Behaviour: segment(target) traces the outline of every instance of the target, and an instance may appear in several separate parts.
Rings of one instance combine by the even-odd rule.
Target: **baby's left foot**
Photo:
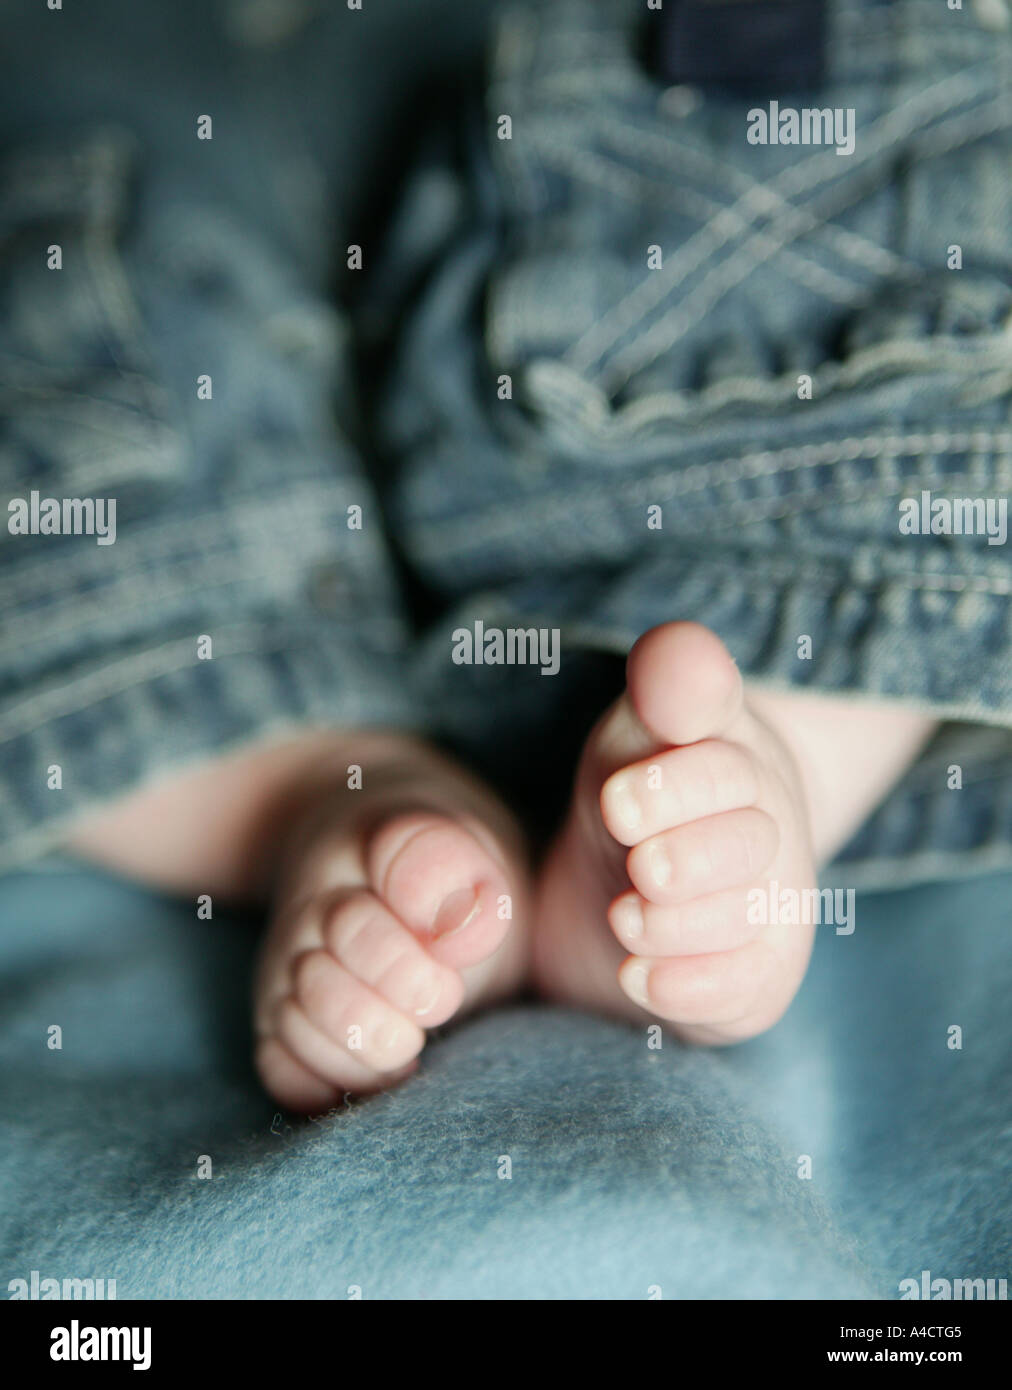
[[[786,1009],[805,972],[813,934],[812,924],[765,922],[750,907],[752,891],[765,902],[772,882],[802,894],[816,883],[806,805],[794,757],[773,729],[748,706],[737,667],[716,635],[695,623],[672,623],[646,633],[629,654],[627,691],[592,731],[580,763],[569,817],[543,868],[538,886],[532,943],[534,977],[544,993],[559,1000],[644,1020],[662,1018],[687,1040],[714,1043],[744,1039],[772,1025]]]
[[[521,983],[526,966],[524,857],[517,827],[493,795],[460,767],[419,741],[392,734],[349,737],[349,750],[362,768],[362,787],[351,791],[339,775],[315,793],[290,846],[256,988],[257,1067],[268,1091],[289,1109],[317,1113],[338,1103],[346,1092],[371,1092],[394,1085],[413,1070],[429,1029],[474,1006],[506,995]]]

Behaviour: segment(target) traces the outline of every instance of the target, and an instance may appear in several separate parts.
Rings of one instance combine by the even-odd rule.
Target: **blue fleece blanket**
[[[491,1013],[447,1030],[428,1047],[419,1075],[398,1091],[307,1123],[283,1114],[259,1089],[250,1068],[247,999],[256,928],[234,920],[198,921],[193,909],[61,862],[0,882],[0,1039],[4,1119],[0,1166],[0,1268],[10,1297],[32,1279],[115,1279],[118,1298],[400,1298],[897,1297],[904,1277],[1007,1276],[1010,1153],[1007,910],[1010,880],[1002,876],[860,900],[857,930],[848,938],[822,928],[810,977],[789,1017],[766,1038],[733,1050],[650,1049],[645,1031],[531,1003]],[[952,1048],[951,1026],[962,1026],[962,1048]]]

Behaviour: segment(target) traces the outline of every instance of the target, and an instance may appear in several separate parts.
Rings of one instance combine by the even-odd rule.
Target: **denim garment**
[[[514,8],[500,25],[484,109],[458,137],[463,156],[422,163],[397,227],[432,227],[431,245],[418,235],[423,284],[406,328],[384,415],[402,466],[395,508],[412,560],[452,610],[431,637],[430,679],[456,690],[448,632],[477,617],[562,627],[563,659],[587,648],[620,653],[650,624],[681,616],[713,626],[753,681],[896,701],[981,727],[946,734],[849,850],[848,882],[889,881],[1007,864],[1012,846],[1012,622],[1010,544],[988,544],[987,536],[900,534],[901,498],[1008,498],[1012,469],[1011,123],[1012,30],[986,27],[993,8],[839,0],[829,6],[826,85],[816,93],[769,92],[747,98],[662,86],[638,60],[640,7],[603,0],[555,0]],[[855,148],[748,144],[747,111],[773,99],[783,106],[855,109]],[[501,723],[510,698],[508,680],[484,705],[490,729]],[[950,764],[961,764],[963,791],[947,790]],[[962,247],[963,269],[947,269],[950,245]],[[662,506],[663,529],[648,529],[649,506]],[[406,277],[397,230],[390,262]],[[798,375],[811,376],[811,399],[799,399]],[[650,246],[662,250],[662,268],[647,268]],[[502,115],[512,119],[511,139],[497,138]],[[811,659],[798,657],[802,636],[811,637]],[[512,399],[500,399],[501,377],[511,378]],[[396,312],[379,294],[377,314]]]
[[[160,773],[305,722],[406,724],[422,718],[404,683],[405,628],[373,491],[345,432],[354,426],[346,317],[332,302],[335,264],[347,288],[346,253],[374,152],[412,66],[476,43],[477,6],[438,0],[425,24],[406,0],[368,15],[317,0],[296,7],[243,0],[142,6],[111,0],[100,9],[22,7],[0,0],[0,19],[10,50],[0,116],[0,516],[15,497],[116,499],[116,543],[102,546],[90,535],[0,535],[0,864],[17,863],[55,840],[74,815]],[[212,140],[197,140],[197,119],[212,116]],[[211,376],[213,398],[198,400],[197,378]],[[62,248],[62,270],[47,269],[48,247]],[[362,530],[349,529],[347,507],[363,508]],[[212,637],[212,660],[198,659],[200,636]],[[54,763],[62,770],[62,790],[48,786]]]

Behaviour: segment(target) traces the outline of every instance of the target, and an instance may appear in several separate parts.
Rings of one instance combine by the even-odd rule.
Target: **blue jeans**
[[[1005,333],[1012,302],[1010,167],[1012,41],[975,5],[957,13],[931,0],[828,0],[826,81],[816,93],[794,98],[775,88],[747,98],[708,88],[666,87],[639,58],[644,7],[620,0],[524,0],[502,14],[483,100],[455,117],[442,147],[434,143],[409,186],[375,296],[398,348],[380,422],[401,462],[395,505],[399,536],[447,610],[430,634],[430,681],[458,721],[482,726],[486,742],[507,724],[519,684],[512,670],[461,712],[468,689],[448,660],[453,629],[473,623],[561,628],[562,672],[585,650],[624,654],[641,631],[670,618],[695,619],[715,629],[754,683],[913,705],[949,723],[943,738],[844,852],[848,885],[863,886],[1012,867],[1012,588],[1007,535],[904,531],[905,502],[976,500],[999,521],[1010,491],[1012,388]],[[749,112],[769,101],[857,113],[854,149],[748,142]],[[416,228],[415,280],[405,268],[404,227]],[[545,680],[541,701],[569,706],[558,681]],[[414,294],[400,305],[388,287],[408,281]]]
[[[0,533],[0,578],[6,611],[0,630],[0,868],[17,867],[60,841],[65,820],[167,771],[309,723],[409,725],[425,719],[404,678],[409,634],[377,497],[358,448],[347,304],[361,276],[348,268],[348,244],[365,242],[366,266],[372,253],[366,205],[386,156],[389,123],[430,64],[438,69],[477,48],[488,0],[397,0],[356,13],[334,0],[296,6],[235,0],[109,1],[101,8],[0,5],[10,55],[0,107],[0,493],[5,524],[10,501],[75,499],[116,505],[116,540],[100,545],[94,534]],[[46,785],[53,763],[64,773],[58,797]]]
[[[155,897],[92,872],[54,863],[0,883],[0,1055],[5,1121],[0,1155],[0,1271],[4,1278],[116,1278],[118,1298],[344,1297],[513,1298],[674,1298],[899,1297],[904,1278],[1009,1278],[1009,1226],[1012,1219],[1012,1027],[1007,1006],[1012,975],[1007,928],[1010,875],[862,898],[854,935],[820,934],[809,974],[788,1016],[764,1038],[727,1050],[649,1049],[645,1031],[554,1008],[519,1004],[452,1027],[427,1047],[419,1074],[399,1090],[304,1124],[278,1113],[251,1075],[247,998],[254,932],[247,922],[196,920],[193,906]]]
[[[169,770],[308,723],[432,725],[478,759],[507,737],[506,770],[522,764],[548,718],[573,724],[574,668],[582,652],[622,654],[650,623],[678,616],[710,623],[753,679],[915,703],[960,724],[905,781],[847,852],[848,886],[1012,865],[1012,602],[1006,549],[975,536],[899,535],[897,501],[922,489],[973,494],[1007,492],[1010,447],[1007,358],[1009,43],[984,28],[976,6],[957,17],[934,1],[831,0],[828,105],[854,106],[860,117],[854,153],[747,144],[745,103],[666,93],[636,57],[637,8],[619,0],[570,0],[509,8],[496,46],[484,110],[454,109],[452,138],[463,158],[423,157],[382,259],[356,190],[371,185],[384,135],[424,71],[477,48],[491,0],[400,0],[354,12],[336,0],[133,5],[111,0],[102,9],[22,7],[10,29],[16,52],[0,108],[0,484],[7,499],[114,499],[116,543],[86,535],[0,534],[0,870],[59,844],[66,821]],[[446,610],[420,647],[407,623],[370,469],[361,465],[350,353],[352,288],[372,274],[374,290],[354,326],[396,338],[398,361],[380,415],[400,473],[390,499],[396,538]],[[454,666],[449,635],[460,621],[513,619],[563,630],[563,676],[552,679]],[[949,271],[942,248],[964,241],[964,269]],[[347,248],[365,242],[363,274],[349,268]],[[500,112],[512,112],[512,140],[495,138]],[[812,375],[812,400],[797,399],[798,374]]]

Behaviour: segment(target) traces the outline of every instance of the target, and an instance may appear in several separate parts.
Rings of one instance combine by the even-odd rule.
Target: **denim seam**
[[[859,579],[852,569],[841,568],[829,575],[824,564],[810,562],[804,556],[790,566],[773,563],[770,557],[760,553],[753,553],[749,558],[749,568],[760,568],[781,586],[790,587],[801,577],[811,586],[822,585],[825,594],[837,592],[843,588],[867,590],[893,584],[914,590],[985,593],[1000,599],[1012,591],[1012,581],[929,571],[918,572],[890,566],[888,572]],[[737,578],[745,567],[740,560],[714,560],[709,557],[693,556],[697,566],[703,563],[708,571],[720,571]],[[859,556],[854,563],[855,570],[862,561]]]
[[[127,603],[118,603],[103,591],[89,607],[98,618],[87,618],[88,606],[75,605],[71,618],[65,623],[47,623],[35,613],[24,616],[21,624],[30,630],[18,638],[18,656],[30,653],[33,644],[45,643],[72,634],[79,637],[86,633],[90,625],[101,627],[103,618],[108,623],[110,609],[114,609],[117,620],[129,618],[131,614],[151,609],[157,603],[161,612],[161,626],[169,620],[168,606],[193,596],[193,582],[186,586],[156,585]],[[230,577],[201,580],[201,595],[249,586],[249,576],[233,573]],[[369,618],[374,636],[385,633],[391,636],[401,631],[401,625],[395,617],[370,614]],[[362,619],[360,606],[354,614],[350,608],[344,619],[328,615],[327,624],[337,629],[344,622],[351,624]],[[210,622],[216,643],[220,616],[204,617]],[[267,578],[287,577],[287,571],[276,569],[267,574]]]
[[[829,464],[905,457],[916,458],[924,452],[980,453],[1004,459],[1007,451],[1012,452],[1012,431],[976,431],[971,435],[938,433],[901,436],[870,436],[728,457],[692,467],[699,480],[686,473],[674,474],[669,470],[625,483],[627,499],[654,497],[658,488],[666,485],[674,497],[759,477],[778,476],[791,471],[811,469]],[[497,504],[479,513],[469,512],[466,517],[430,524],[426,531],[485,538],[483,527],[500,519],[516,524],[518,531],[527,528],[527,519],[517,517],[515,504]],[[555,514],[568,518],[575,501],[570,493],[564,500],[544,499],[539,503],[539,517]],[[610,490],[602,498],[601,512],[614,510],[614,500]],[[907,476],[914,482],[922,476],[919,470]],[[883,480],[891,482],[879,464]],[[604,484],[594,492],[605,493]],[[720,469],[724,477],[713,476]],[[992,442],[1000,446],[992,451]]]
[[[336,479],[299,484],[272,498],[235,499],[228,510],[209,508],[186,518],[186,545],[200,544],[204,549],[234,544],[241,549],[247,548],[243,538],[253,531],[269,534],[286,517],[319,519],[322,503],[339,510],[343,480]],[[105,563],[101,550],[97,548],[79,549],[78,554],[62,556],[59,574],[54,574],[52,557],[27,560],[18,565],[18,579],[30,581],[34,595],[60,594],[69,587],[68,578],[79,578]],[[122,553],[133,545],[144,550],[144,558],[135,565],[128,565],[119,572],[125,578],[143,570],[151,559],[171,557],[180,545],[180,522],[177,514],[162,521],[138,525],[131,538],[118,541]],[[263,523],[257,522],[261,514],[267,518]],[[45,587],[45,580],[51,581],[51,589]],[[11,539],[6,544],[11,546],[17,543]]]
[[[187,542],[198,541],[206,547],[236,539],[253,530],[268,528],[259,526],[257,518],[262,514],[268,516],[270,528],[286,517],[319,516],[321,498],[339,507],[341,479],[328,480],[321,483],[308,482],[296,485],[277,497],[236,498],[229,509],[208,507],[188,517],[186,522]],[[179,518],[169,520],[138,524],[130,538],[122,540],[123,549],[143,545],[148,557],[171,555],[180,535]],[[19,574],[34,579],[52,578],[54,593],[66,588],[66,567],[71,566],[87,569],[103,558],[100,553],[83,548],[77,555],[64,557],[62,575],[52,576],[52,557],[41,557],[19,565]]]
[[[790,471],[799,466],[818,466],[821,462],[853,461],[884,456],[891,460],[927,453],[953,452],[961,454],[1004,455],[1012,445],[1012,433],[1000,429],[991,431],[978,428],[970,432],[952,432],[935,429],[903,436],[878,433],[844,439],[842,448],[835,442],[822,441],[785,447],[713,462],[712,467],[725,469],[723,482],[740,480],[742,476],[756,476],[755,463],[761,462],[759,473],[776,474],[779,470],[777,460],[784,459],[783,471]],[[679,432],[675,431],[651,429],[633,437],[624,432],[614,439],[604,438],[597,432],[580,437],[589,461],[599,466],[607,462],[610,471],[662,456],[669,461],[698,447],[699,440],[684,438]],[[681,464],[681,472],[685,478],[700,476],[699,489],[707,486],[706,471],[708,463]],[[621,445],[632,452],[632,459],[616,460],[614,452],[615,445]],[[746,464],[744,471],[723,467],[738,462]],[[834,423],[832,418],[821,422],[821,432]],[[716,420],[713,425],[719,428],[727,422]],[[803,461],[799,464],[791,461],[796,457]],[[698,485],[684,485],[695,491]]]
[[[663,167],[702,167],[702,171],[711,178],[715,175],[743,187],[742,196],[765,197],[786,216],[804,216],[804,210],[780,195],[773,184],[764,184],[725,159],[704,156],[665,131],[658,129],[640,129],[606,115],[597,117],[595,129],[609,136],[619,151],[649,153],[654,145],[659,146]],[[839,256],[846,260],[853,259],[863,267],[870,261],[878,265],[884,273],[894,273],[905,268],[915,272],[921,269],[914,262],[877,244],[859,233],[820,220],[811,229],[819,231],[826,241],[836,243]],[[721,205],[731,211],[734,203]]]
[[[706,572],[723,572],[739,581],[744,568],[761,568],[763,575],[777,585],[789,587],[802,580],[809,586],[821,586],[825,594],[836,593],[844,589],[867,592],[891,585],[897,585],[914,592],[949,592],[955,594],[975,593],[1002,600],[1012,594],[1012,580],[996,577],[908,570],[890,565],[887,571],[860,577],[856,572],[859,562],[849,569],[840,561],[833,572],[827,572],[825,564],[807,563],[803,556],[788,567],[779,567],[766,553],[754,552],[745,559],[741,557],[725,562],[692,552],[684,552],[679,556],[660,556],[656,558],[681,559],[692,558],[697,568],[703,567]],[[443,550],[419,545],[412,549],[421,556],[442,555]]]
[[[955,574],[932,571],[920,571],[893,566],[859,579],[855,571],[840,565],[835,587],[849,580],[851,587],[867,590],[888,582],[900,584],[907,588],[938,591],[973,592],[1002,597],[1012,593],[1012,579],[996,575]],[[801,505],[786,509],[772,509],[762,516],[754,518],[739,517],[719,524],[740,531],[746,526],[799,517],[815,509],[819,505],[814,496],[811,509]],[[412,554],[430,558],[442,555],[446,540],[441,536],[436,544],[427,532],[425,537],[412,545]],[[790,569],[781,572],[781,582],[787,582],[807,574],[810,580],[815,572],[799,558]],[[579,520],[584,521],[605,515],[600,511],[579,513]],[[471,533],[477,541],[482,538],[482,527],[475,526]],[[683,545],[687,538],[677,532],[671,532]],[[870,493],[844,498],[855,502]],[[498,531],[494,537],[500,541],[509,537]],[[717,568],[717,563],[707,560],[707,564]],[[740,565],[726,567],[736,572]],[[707,517],[707,525],[713,524],[713,518]],[[769,573],[774,576],[774,568],[771,564]],[[874,491],[869,494],[878,497],[880,493]]]
[[[679,212],[692,217],[702,227],[729,210],[728,205],[712,202],[701,192],[667,185],[604,155],[583,150],[562,152],[554,147],[541,150],[544,163],[593,187],[603,189],[633,201],[646,185],[653,193],[678,204]],[[784,246],[784,262],[798,266],[791,277],[836,303],[847,305],[853,303],[865,288],[863,283],[853,279],[846,279],[807,257],[802,251]],[[621,177],[635,182],[639,189],[621,188]],[[739,230],[744,230],[747,224],[742,218]]]
[[[35,692],[28,698],[0,713],[0,744],[33,733],[59,719],[91,708],[116,695],[121,695],[146,685],[159,677],[200,667],[193,640],[186,638],[106,662],[99,668],[76,677],[58,686]],[[231,633],[227,630],[215,636],[215,661],[224,656],[270,655],[274,651],[284,653],[291,648],[291,634],[275,642],[264,642],[255,625],[244,623]]]
[[[184,600],[193,601],[198,575],[200,600],[204,605],[209,597],[230,589],[253,587],[259,592],[272,582],[292,577],[291,567],[282,563],[266,562],[261,558],[256,574],[256,585],[251,585],[249,571],[223,564],[213,565],[213,578],[196,564],[192,565],[180,581],[174,584],[155,575],[150,584],[138,583],[139,568],[123,576],[123,581],[103,587],[90,601],[76,600],[65,612],[65,620],[48,621],[33,609],[5,622],[4,642],[0,644],[0,652],[16,638],[19,656],[27,655],[35,644],[44,644],[71,635],[82,638],[92,626],[101,627],[108,624],[112,611],[120,623],[136,613],[158,609],[162,625],[167,621],[171,610]],[[212,562],[217,558],[210,552],[204,552],[200,561]],[[300,529],[293,527],[290,534],[293,540],[300,538]],[[206,616],[205,621],[217,621]]]
[[[638,371],[672,348],[693,325],[695,319],[707,311],[732,288],[744,281],[771,258],[770,254],[757,255],[757,242],[776,231],[778,243],[773,252],[797,239],[803,232],[786,232],[782,241],[778,237],[786,219],[778,216],[761,234],[755,233],[720,264],[709,271],[677,307],[666,311],[650,328],[626,347],[617,350],[607,368],[614,390],[622,386]],[[946,129],[946,135],[960,137],[949,149],[956,148],[1008,124],[1008,113],[1002,111],[998,119],[967,136],[970,120],[953,121]],[[854,186],[845,182],[830,190],[830,202],[842,192],[848,197],[847,206]],[[708,295],[705,290],[709,281],[715,282]],[[729,279],[729,266],[737,267]],[[930,138],[925,135],[921,153]]]
[[[697,268],[724,246],[736,234],[734,226],[725,233],[711,226],[696,234],[662,270],[651,272],[638,286],[610,309],[596,325],[569,350],[575,361],[585,361],[588,366],[601,358],[623,337],[629,333]],[[781,172],[764,191],[759,184],[726,209],[740,219],[753,201],[768,201],[771,193],[781,199],[781,187],[790,188],[793,195],[808,194],[807,204],[821,185],[841,179],[845,196],[841,207],[850,206],[854,172],[858,169],[865,170],[879,153],[893,149],[899,138],[883,132],[904,108],[899,106],[882,117],[863,140],[859,163],[843,171],[835,151],[819,152]],[[959,103],[955,98],[939,115],[938,126],[958,136],[978,112],[978,106],[954,116],[950,113]],[[964,72],[945,80],[955,82],[960,97],[972,95],[975,90]],[[765,212],[760,205],[744,219],[747,227]],[[631,303],[634,296],[652,299],[645,307]],[[917,129],[918,117],[912,112],[908,134]],[[790,206],[797,212],[791,197],[783,197],[783,206]],[[923,95],[922,99],[946,84],[942,81]],[[781,229],[776,219],[766,233]],[[613,330],[608,322],[612,317],[619,321]],[[918,99],[912,96],[905,105],[915,105]],[[830,192],[839,197],[839,186]],[[748,251],[747,241],[739,250]],[[832,211],[819,221],[827,221]]]
[[[781,181],[785,181],[789,175],[796,175],[796,171],[800,168],[813,164],[817,165],[813,173],[809,172],[809,183],[819,171],[818,167],[819,163],[824,161],[825,157],[822,154],[809,156],[807,160],[803,162],[803,166],[796,165],[785,171],[773,182],[774,187],[770,188],[756,184],[750,193],[745,194],[737,203],[732,206],[729,210],[733,211],[740,203],[746,203],[750,201],[753,196],[756,196],[756,188],[760,191],[763,197],[767,198],[772,197],[779,197],[776,192],[775,185]],[[658,278],[664,279],[663,272],[652,272],[653,279],[642,283],[652,284],[656,289],[656,282]],[[640,132],[638,128],[630,124],[626,127],[632,137],[638,138]],[[664,285],[664,293],[666,293],[684,278],[684,274],[688,274],[692,267],[690,266],[679,279],[674,282],[674,285],[668,286]],[[827,165],[829,176],[832,177],[841,172],[837,166]],[[725,237],[717,241],[710,252],[715,251],[729,239],[729,237]],[[761,210],[757,210],[754,216],[747,220],[746,225],[757,217],[761,215]],[[629,329],[623,327],[616,336],[620,337]],[[778,199],[782,205],[787,205],[787,200],[783,199]],[[619,309],[624,301],[619,301],[618,305],[612,308]],[[863,151],[863,158],[867,158],[867,151]],[[615,128],[620,129],[622,128],[620,124],[616,124]],[[597,128],[592,121],[591,129]],[[605,351],[608,345],[606,341]],[[579,343],[573,346],[578,347]],[[794,209],[795,213],[799,210]],[[599,323],[598,328],[602,327]],[[589,331],[593,333],[594,329]]]
[[[101,667],[55,687],[33,693],[31,697],[11,706],[0,714],[0,744],[33,732],[55,720],[91,707],[112,696],[145,684],[158,677],[198,665],[194,641],[188,638],[148,649],[113,661],[105,661]],[[216,637],[220,655],[247,654],[264,648],[249,624],[241,626],[235,633],[224,632]]]
[[[796,402],[797,373],[788,371],[778,376],[744,375],[724,378],[696,391],[650,392],[613,411],[592,382],[581,376],[577,379],[596,393],[593,399],[582,403],[583,409],[567,409],[565,383],[560,383],[553,398],[536,384],[549,374],[557,359],[536,359],[527,366],[529,395],[537,402],[539,413],[568,427],[571,437],[580,438],[592,431],[596,440],[617,444],[662,421],[683,428],[688,422],[700,426],[732,405],[786,407]],[[810,369],[813,396],[822,405],[832,404],[831,397],[863,386],[868,375],[888,370],[872,387],[890,385],[897,370],[920,371],[925,379],[947,372],[963,376],[975,387],[974,406],[1012,391],[1012,344],[1004,334],[981,334],[972,341],[946,336],[890,340],[856,352],[841,363],[827,362]],[[988,371],[992,361],[1003,355],[1009,358],[1009,366]]]
[[[177,594],[193,594],[192,581],[188,589],[178,589],[159,571],[153,572],[149,583],[145,578],[146,567],[142,562],[129,570],[124,569],[115,580],[102,583],[96,594],[95,602],[108,615],[112,609],[122,617],[140,607],[173,601]],[[255,552],[257,586],[274,578],[295,577],[299,572],[297,568],[263,563],[259,547],[247,543],[233,556],[229,551],[221,555],[214,583],[206,586],[207,590],[233,587],[250,589],[250,566],[243,563],[243,556]],[[4,620],[5,631],[0,650],[9,650],[11,641],[17,640],[19,649],[35,640],[47,641],[62,631],[80,630],[81,624],[71,618],[65,630],[58,621],[48,623],[37,605],[23,611],[21,605]],[[62,594],[58,590],[51,594],[34,596],[38,604],[49,603],[59,613],[78,613],[78,605],[59,602]],[[302,531],[294,526],[289,534],[295,543],[304,537]],[[138,588],[143,589],[143,602],[135,592]],[[207,552],[208,558],[213,558],[213,552]]]
[[[49,620],[35,609],[17,615],[5,625],[6,629],[0,651],[9,650],[12,642],[16,642],[19,656],[30,652],[33,644],[46,644],[59,637],[75,635],[79,638],[87,631],[89,624],[84,614],[90,611],[94,616],[92,621],[99,629],[107,625],[113,612],[119,621],[146,610],[160,611],[163,624],[180,601],[194,598],[193,569],[188,572],[188,583],[172,584],[158,572],[146,586],[135,577],[131,585],[123,582],[101,588],[91,604],[76,603],[58,608],[56,620]],[[300,590],[303,582],[297,572],[280,564],[265,565],[261,560],[253,578],[249,569],[239,563],[222,563],[216,567],[213,580],[205,576],[200,585],[200,600],[205,603],[203,623],[220,623],[222,615],[206,612],[206,596],[231,590],[253,594],[254,599],[271,606],[293,600],[284,591],[284,581],[298,578]],[[379,613],[372,613],[369,619],[376,631],[398,626],[394,619],[384,620]],[[279,587],[273,592],[263,592],[273,580]],[[294,542],[301,536],[297,528],[291,534]],[[341,620],[331,615],[329,621],[336,624]],[[361,619],[361,597],[356,615]]]
[[[883,501],[903,495],[907,490],[907,481],[892,487],[884,485],[880,479],[851,489],[845,485],[821,486],[814,492],[798,492],[766,501],[760,498],[735,500],[718,503],[721,511],[742,508],[738,513],[725,517],[708,519],[707,525],[732,526],[736,529],[759,524],[772,519],[784,519],[818,511],[835,505],[859,502],[871,498]],[[933,475],[931,480],[935,486],[949,486],[955,481],[951,475]],[[1011,579],[1000,592],[1006,592],[1012,589]],[[1012,486],[1012,471],[1005,475]],[[1008,461],[1012,469],[1012,456]]]

